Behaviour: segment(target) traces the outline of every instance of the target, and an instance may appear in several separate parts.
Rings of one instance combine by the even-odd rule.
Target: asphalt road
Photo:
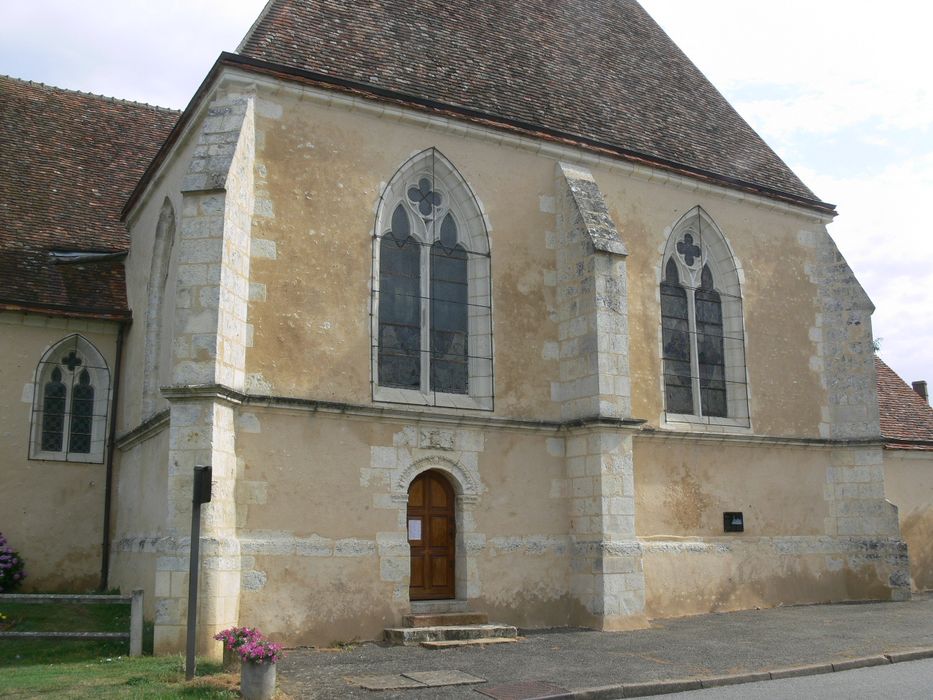
[[[692,700],[798,700],[804,698],[816,698],[824,700],[930,700],[933,696],[933,659],[922,660],[820,675],[747,684],[680,693],[652,696],[655,700],[669,699]]]

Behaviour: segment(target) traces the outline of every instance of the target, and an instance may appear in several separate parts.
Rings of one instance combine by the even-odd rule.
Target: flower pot
[[[223,653],[223,659],[222,666],[224,671],[231,672],[239,672],[241,667],[241,658],[237,651],[229,649],[224,646]]]
[[[272,700],[275,693],[276,673],[276,663],[243,661],[241,665],[241,679],[240,688],[242,696],[245,700]]]

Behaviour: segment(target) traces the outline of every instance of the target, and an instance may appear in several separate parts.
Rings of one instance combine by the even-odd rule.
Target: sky
[[[778,4],[741,0],[642,0],[642,4],[742,115],[822,200],[837,204],[839,215],[828,229],[874,303],[873,329],[883,359],[907,381],[933,378],[933,216],[928,220],[925,205],[933,202],[933,63],[929,53],[929,27],[933,26],[933,4],[915,0],[783,0]],[[37,0],[5,4],[0,30],[0,73],[59,86],[182,109],[222,50],[233,51],[265,4],[265,0]]]

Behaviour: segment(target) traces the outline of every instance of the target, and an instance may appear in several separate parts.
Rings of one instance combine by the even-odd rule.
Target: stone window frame
[[[38,362],[34,376],[29,451],[29,460],[77,462],[84,463],[103,463],[108,429],[108,420],[111,397],[110,371],[105,359],[94,344],[78,333],[64,338],[48,348]],[[44,403],[44,388],[56,368],[62,367],[61,358],[72,351],[81,359],[80,369],[76,368],[67,376],[66,387],[62,449],[58,451],[44,450],[42,446]],[[71,433],[71,410],[72,388],[81,370],[87,370],[90,376],[90,384],[94,389],[94,401],[92,414],[90,451],[86,454],[70,451]]]
[[[706,430],[719,428],[751,429],[751,423],[746,356],[746,334],[744,318],[742,286],[744,279],[744,272],[728,240],[716,222],[701,206],[697,205],[678,219],[671,228],[665,244],[658,269],[656,292],[660,306],[660,289],[669,259],[673,259],[677,268],[680,283],[687,293],[691,350],[694,412],[689,414],[668,412],[665,404],[662,410],[661,425],[690,430]],[[703,416],[702,411],[698,378],[694,290],[699,288],[703,266],[708,266],[713,277],[714,289],[720,294],[723,322],[727,417]],[[676,248],[686,234],[690,234],[702,252],[690,266]],[[661,367],[659,378],[662,403],[666,397],[663,362],[663,329],[659,322],[658,331],[658,348]]]
[[[402,164],[384,187],[377,205],[373,236],[371,323],[371,344],[372,398],[376,402],[493,411],[494,407],[491,256],[488,219],[476,195],[456,167],[437,149],[432,147],[417,153]],[[468,366],[469,390],[466,395],[431,391],[429,360],[430,351],[429,326],[431,245],[439,239],[440,226],[426,227],[408,197],[408,191],[426,177],[430,179],[436,191],[441,192],[446,199],[436,220],[439,224],[448,211],[453,217],[458,229],[458,241],[469,251],[467,268],[469,312],[468,317]],[[379,332],[380,244],[390,225],[393,212],[400,203],[407,209],[412,226],[411,235],[420,244],[422,354],[420,390],[381,386],[379,382]]]
[[[149,418],[161,409],[165,403],[161,396],[161,386],[165,377],[170,377],[172,362],[172,342],[174,315],[176,300],[174,289],[177,264],[176,243],[176,220],[175,209],[169,197],[165,197],[157,222],[152,251],[147,291],[146,326],[142,402],[142,418]]]

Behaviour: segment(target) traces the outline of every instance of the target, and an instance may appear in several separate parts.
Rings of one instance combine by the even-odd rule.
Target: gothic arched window
[[[104,359],[93,345],[80,335],[72,335],[59,342],[47,351],[38,364],[35,375],[30,459],[39,459],[91,462],[103,462],[110,392],[110,374]]]
[[[377,216],[374,237],[375,278],[373,282],[373,394],[374,400],[466,408],[492,409],[493,392],[489,248],[486,224],[474,194],[451,163],[435,149],[428,149],[406,162],[384,189]]]
[[[662,363],[666,421],[703,422],[749,426],[744,343],[744,329],[739,268],[725,238],[703,208],[696,207],[676,224],[668,240],[663,259],[663,274],[660,286]]]

